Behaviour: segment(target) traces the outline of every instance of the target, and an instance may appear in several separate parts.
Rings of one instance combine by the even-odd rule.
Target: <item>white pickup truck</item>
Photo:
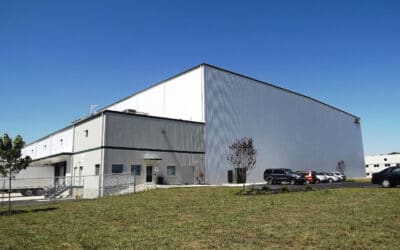
[[[16,176],[12,177],[11,186],[11,193],[20,193],[24,196],[43,195],[46,187],[53,186],[55,181],[54,174],[54,166],[32,166],[20,171]],[[0,178],[0,192],[9,192],[9,178]]]

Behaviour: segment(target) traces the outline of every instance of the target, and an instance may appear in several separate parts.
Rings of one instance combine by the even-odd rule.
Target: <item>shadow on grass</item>
[[[39,212],[43,212],[52,211],[57,209],[59,208],[54,207],[51,207],[47,208],[41,208],[29,210],[11,210],[11,214],[9,214],[8,210],[0,211],[0,216],[5,216],[18,214],[22,214],[32,212],[34,213]]]
[[[288,187],[290,186],[282,186],[281,188],[275,189],[270,189],[270,187],[268,186],[264,186],[260,188],[251,187],[247,189],[243,189],[237,192],[236,191],[236,195],[264,195],[277,194],[293,192],[302,192],[313,191],[313,189],[310,185],[306,185],[304,189],[299,189],[301,188],[292,189]]]

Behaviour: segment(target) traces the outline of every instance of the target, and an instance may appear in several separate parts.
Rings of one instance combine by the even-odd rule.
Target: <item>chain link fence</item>
[[[88,199],[111,195],[116,195],[136,192],[143,189],[142,185],[136,186],[139,184],[144,184],[142,180],[131,173],[123,173],[119,174],[94,175],[80,176],[66,176],[42,178],[15,178],[11,179],[11,189],[9,178],[0,178],[0,211],[7,208],[9,200],[13,206],[18,206],[43,204],[62,200],[88,198]]]

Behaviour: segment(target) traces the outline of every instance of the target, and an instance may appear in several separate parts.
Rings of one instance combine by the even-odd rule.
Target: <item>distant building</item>
[[[166,184],[187,184],[195,183],[222,184],[228,182],[228,171],[232,169],[227,160],[229,144],[243,137],[252,137],[258,153],[255,169],[248,177],[248,182],[262,182],[265,168],[318,169],[334,170],[339,161],[345,161],[347,177],[365,177],[364,158],[360,120],[357,116],[307,96],[246,76],[206,64],[201,64],[105,107],[97,113],[75,122],[67,127],[29,144],[24,149],[24,155],[30,155],[33,159],[32,166],[53,165],[55,176],[71,176],[79,180],[83,176],[93,175],[93,182],[86,178],[84,184],[86,190],[93,188],[91,194],[87,193],[86,197],[103,194],[103,190],[98,190],[98,186],[105,184],[104,175],[117,175],[123,173],[135,173],[137,183],[151,184],[157,182],[158,177],[163,177]]]
[[[379,172],[386,168],[394,166],[400,166],[400,154],[385,154],[381,155],[373,155],[365,156],[365,161],[366,177],[371,178],[373,173]]]

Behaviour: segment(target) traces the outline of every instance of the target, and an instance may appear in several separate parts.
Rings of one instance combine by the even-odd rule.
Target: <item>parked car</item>
[[[317,173],[315,171],[309,170],[299,170],[301,171],[296,171],[295,173],[304,177],[307,184],[315,184],[320,182],[316,175]]]
[[[324,183],[328,182],[328,176],[326,174],[319,172],[317,172],[316,175],[317,179],[318,177],[319,182]]]
[[[383,185],[381,186],[385,188],[389,187],[393,187],[397,185],[400,185],[400,167],[389,167],[377,173],[373,173],[372,176],[371,182],[374,184],[378,184]]]
[[[327,176],[328,180],[329,183],[338,182],[340,181],[339,177],[335,176],[330,172],[325,172],[327,171],[323,172],[326,176]]]
[[[333,175],[339,177],[339,178],[341,181],[345,181],[346,180],[346,176],[342,174],[339,172],[332,172]]]
[[[292,185],[297,184],[304,184],[305,180],[302,176],[295,174],[291,169],[277,168],[275,169],[266,169],[264,173],[264,179],[267,183],[268,184],[280,184],[284,182],[289,183]]]

